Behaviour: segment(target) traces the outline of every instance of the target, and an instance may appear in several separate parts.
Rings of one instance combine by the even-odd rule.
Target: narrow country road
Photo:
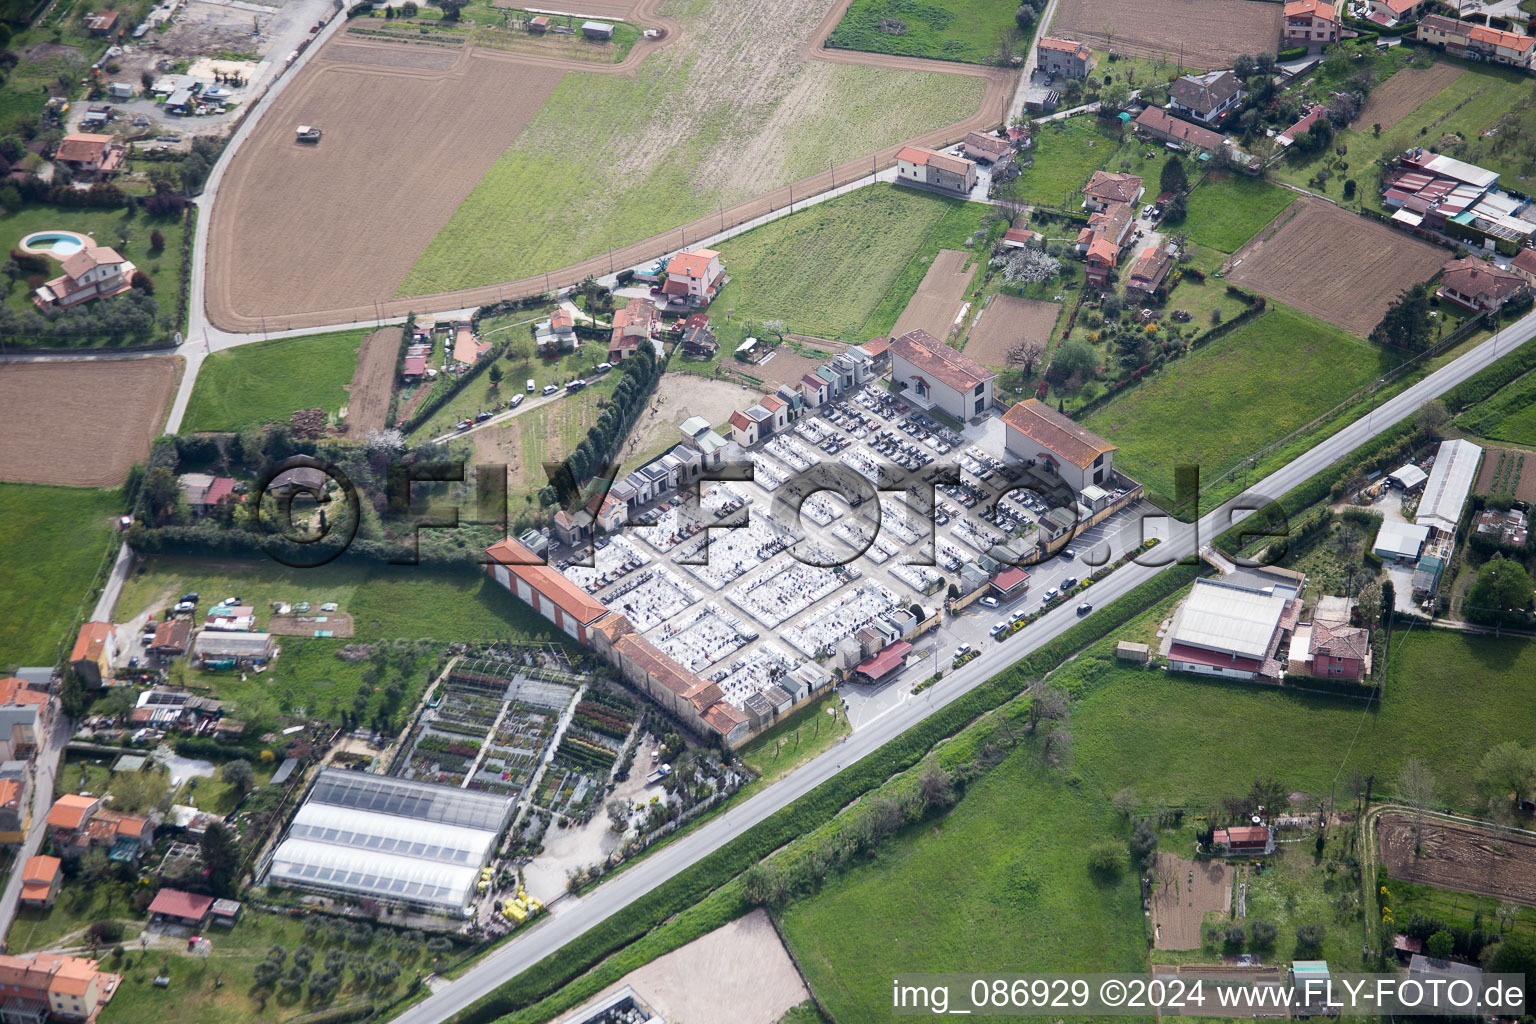
[[[44,739],[44,744],[33,764],[31,819],[26,838],[17,852],[15,862],[0,899],[0,950],[4,949],[3,937],[8,934],[17,912],[25,864],[28,859],[38,854],[46,833],[46,819],[51,808],[56,775],[60,756],[72,733],[72,725],[55,699],[50,702],[53,722]]]
[[[1078,620],[1069,601],[1008,641],[994,645],[918,699],[900,703],[835,746],[767,788],[578,899],[568,901],[568,907],[487,955],[475,966],[395,1018],[402,1024],[434,1024],[446,1020],[558,949],[835,775],[845,765],[850,765],[1071,628]],[[1377,407],[1371,417],[1347,426],[1234,499],[1202,516],[1195,525],[1178,524],[1169,540],[1148,553],[1158,564],[1128,564],[1093,587],[1100,608],[1151,578],[1179,558],[1191,556],[1255,508],[1283,496],[1366,441],[1414,414],[1423,403],[1440,395],[1536,336],[1536,312]]]

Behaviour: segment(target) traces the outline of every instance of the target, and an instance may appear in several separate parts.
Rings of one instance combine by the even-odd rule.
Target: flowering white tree
[[[1060,275],[1061,261],[1040,249],[1026,248],[1014,250],[1007,254],[995,257],[990,262],[991,268],[1002,272],[1006,281],[1011,284],[1039,283],[1054,280]]]

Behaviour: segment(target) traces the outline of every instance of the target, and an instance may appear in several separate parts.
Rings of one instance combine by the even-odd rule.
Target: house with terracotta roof
[[[1288,47],[1303,45],[1313,48],[1319,48],[1337,41],[1339,37],[1339,23],[1334,4],[1320,0],[1293,0],[1284,5],[1283,43]]]
[[[1120,251],[1118,246],[1106,237],[1101,235],[1091,234],[1087,246],[1085,261],[1085,278],[1088,285],[1095,288],[1102,289],[1108,286],[1110,276],[1118,264]]]
[[[1162,293],[1173,266],[1174,260],[1173,256],[1166,246],[1156,245],[1144,249],[1133,264],[1126,278],[1127,289],[1150,297]]]
[[[891,380],[906,399],[924,409],[937,409],[961,422],[984,415],[993,403],[993,388],[996,374],[920,328],[890,340]]]
[[[9,762],[0,769],[0,843],[19,844],[25,840],[30,821],[31,770],[25,762]]]
[[[21,905],[36,908],[47,908],[52,906],[58,895],[62,879],[61,859],[49,856],[33,856],[24,863],[22,877]]]
[[[1289,673],[1319,678],[1361,680],[1368,674],[1372,655],[1369,630],[1351,624],[1354,602],[1346,598],[1326,596],[1319,600],[1311,623],[1300,623],[1292,636],[1288,669]]]
[[[1013,158],[1013,146],[1008,140],[984,133],[972,131],[967,133],[962,143],[962,148],[966,157],[972,160],[990,163],[1005,162]]]
[[[1004,234],[1000,243],[1007,248],[1025,248],[1038,239],[1043,245],[1043,236],[1024,227],[1010,227]]]
[[[92,621],[83,625],[70,655],[70,666],[84,684],[93,688],[102,686],[103,680],[111,677],[111,666],[116,654],[114,626],[110,622]]]
[[[709,304],[728,280],[718,251],[709,249],[681,250],[671,258],[666,265],[666,279],[662,286],[662,293],[671,299],[697,306]]]
[[[1085,43],[1054,37],[1042,37],[1037,41],[1036,48],[1038,69],[1046,74],[1074,79],[1084,79],[1093,66],[1091,49]]]
[[[1536,250],[1522,248],[1511,262],[1511,270],[1526,279],[1529,284],[1536,286]]]
[[[1113,479],[1113,454],[1118,447],[1082,427],[1037,399],[1031,398],[1013,405],[1002,417],[1005,428],[1005,450],[1014,456],[1045,468],[1060,477],[1076,494],[1091,486],[1103,486]]]
[[[1218,829],[1214,830],[1212,842],[1214,846],[1224,847],[1228,857],[1243,856],[1265,856],[1275,853],[1274,828],[1261,825],[1246,825]]]
[[[1404,22],[1414,20],[1430,0],[1370,0],[1369,6],[1372,13],[1381,16],[1389,27]]]
[[[605,606],[513,539],[507,538],[488,548],[487,570],[493,579],[561,630],[583,645],[589,642],[589,627],[608,612]]]
[[[229,477],[218,477],[204,473],[185,473],[176,478],[189,508],[195,515],[205,515],[227,496],[234,493],[235,481]]]
[[[719,351],[719,343],[706,318],[702,323],[684,326],[680,342],[680,355],[686,359],[704,361],[712,359]]]
[[[1143,179],[1137,175],[1100,171],[1093,172],[1084,188],[1084,208],[1092,212],[1105,211],[1118,204],[1135,204],[1145,192]]]
[[[195,929],[199,928],[206,922],[214,901],[213,897],[187,892],[172,888],[161,888],[147,908],[152,922],[182,925]]]
[[[1213,154],[1226,149],[1235,153],[1225,137],[1217,133],[1172,116],[1160,107],[1148,105],[1134,121],[1136,131],[1144,136],[1163,143],[1169,143],[1196,152]]]
[[[63,260],[63,274],[45,283],[34,292],[33,302],[43,308],[68,308],[96,298],[110,297],[127,291],[132,287],[131,279],[136,269],[134,264],[109,247],[87,246]]]
[[[103,807],[99,798],[77,794],[65,794],[55,801],[45,822],[55,852],[66,858],[80,857],[93,849],[105,849],[110,860],[134,864],[153,846],[154,822],[143,815],[118,811]]]
[[[149,653],[166,658],[172,658],[185,654],[189,647],[193,623],[188,619],[174,619],[157,624],[151,643],[146,647]]]
[[[926,188],[952,195],[968,195],[976,185],[977,166],[973,161],[916,146],[905,146],[897,153],[896,162],[898,173],[896,183]]]
[[[126,154],[126,149],[115,135],[80,132],[65,135],[55,154],[55,160],[66,164],[77,177],[85,179],[104,178],[116,173],[120,169]]]
[[[1188,74],[1181,77],[1169,87],[1167,107],[1171,112],[1209,126],[1216,125],[1241,102],[1244,95],[1240,82],[1231,71],[1224,70],[1198,74]]]
[[[1438,295],[1472,311],[1483,313],[1492,312],[1529,291],[1530,283],[1521,275],[1504,270],[1489,262],[1473,257],[1450,261],[1442,268]]]
[[[121,984],[122,976],[98,971],[98,961],[48,952],[22,955],[0,955],[0,1018],[7,1024],[42,1024],[47,1020],[94,1022]]]
[[[656,324],[656,310],[650,302],[643,298],[636,297],[630,299],[623,309],[616,311],[613,317],[608,353],[608,362],[617,364],[634,356],[640,345],[650,344],[651,334]]]

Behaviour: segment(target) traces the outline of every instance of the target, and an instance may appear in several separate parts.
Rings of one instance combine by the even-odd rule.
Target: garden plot
[[[651,560],[637,546],[621,535],[612,538],[607,545],[594,551],[594,565],[590,567],[571,565],[561,571],[564,576],[590,594],[595,594],[645,566]]]
[[[941,341],[948,338],[956,325],[964,296],[973,276],[970,253],[961,250],[941,249],[934,258],[915,293],[898,319],[890,336],[897,337],[916,329],[922,329]]]
[[[650,630],[700,600],[700,593],[667,567],[659,566],[633,576],[602,596],[601,600],[609,607],[621,610],[638,631],[643,632]]]
[[[771,513],[760,512],[751,516],[746,524],[735,528],[713,530],[684,549],[682,557],[705,564],[689,564],[682,566],[713,590],[718,590],[787,549],[793,539]]]
[[[844,581],[841,575],[829,569],[807,564],[791,559],[786,559],[768,567],[744,583],[728,596],[732,602],[768,627],[773,628],[836,591]]]
[[[710,602],[703,607],[661,627],[659,633],[651,638],[655,646],[689,671],[698,673],[730,656],[759,635],[735,616],[727,612],[716,602]]]
[[[782,462],[794,472],[805,472],[821,460],[821,456],[814,450],[792,437],[781,435],[769,439],[764,446],[764,450]]]
[[[591,687],[576,707],[570,724],[560,741],[553,759],[540,784],[536,803],[553,813],[583,820],[592,813],[639,716],[638,708],[625,694],[602,687]]]
[[[1383,814],[1376,823],[1376,836],[1381,862],[1393,878],[1471,893],[1536,907],[1536,843],[1529,836],[1499,831],[1478,825],[1429,820],[1416,830],[1414,821],[1406,815]]]
[[[1060,312],[1061,304],[997,293],[993,295],[973,327],[964,345],[964,353],[985,365],[999,367],[1008,365],[1007,354],[1010,349],[1023,342],[1048,342]]]
[[[727,701],[739,709],[743,706],[747,698],[776,684],[777,680],[797,667],[800,663],[774,644],[766,643],[754,648],[725,666],[719,668],[707,678],[719,686]]]
[[[864,581],[831,604],[815,609],[814,613],[780,635],[784,641],[808,657],[815,658],[829,653],[837,643],[887,614],[901,602],[889,588],[871,581]]]

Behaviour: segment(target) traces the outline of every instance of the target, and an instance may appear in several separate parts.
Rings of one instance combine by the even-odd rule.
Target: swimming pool
[[[96,245],[95,241],[88,236],[68,231],[57,230],[32,233],[21,240],[20,247],[23,252],[50,255],[60,259],[66,258],[86,247]]]

